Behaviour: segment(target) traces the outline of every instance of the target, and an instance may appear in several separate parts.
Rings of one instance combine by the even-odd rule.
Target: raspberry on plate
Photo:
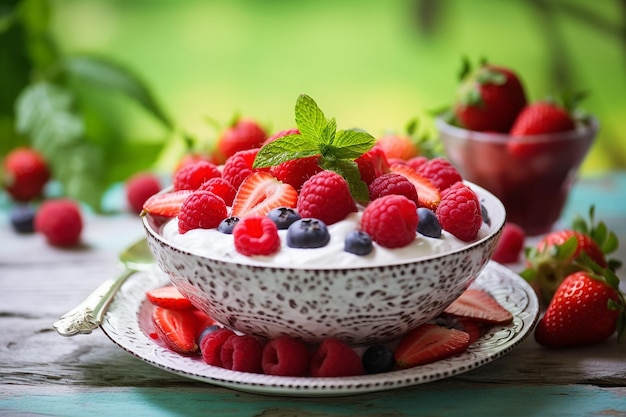
[[[443,229],[447,231],[459,239],[468,242],[475,239],[482,223],[482,216],[480,203],[475,193],[466,185],[461,182],[457,182],[443,193],[440,203],[435,212]]]
[[[198,190],[189,195],[184,201],[178,214],[178,229],[180,234],[183,234],[190,230],[199,228],[206,229],[216,228],[222,220],[227,217],[227,209],[223,200],[211,192]]]
[[[200,350],[203,358],[206,363],[213,366],[222,367],[221,354],[222,347],[229,338],[236,334],[231,330],[226,328],[222,328],[208,334],[201,339],[200,346]]]
[[[306,344],[300,340],[284,335],[271,340],[265,345],[262,355],[262,368],[264,373],[268,375],[285,376],[304,376],[308,373],[310,356],[308,348]]]
[[[233,334],[225,341],[220,350],[220,355],[221,365],[223,368],[241,372],[262,373],[262,364],[263,343],[257,338],[250,335],[241,335]]]
[[[358,211],[355,202],[352,196],[347,182],[342,176],[332,171],[321,171],[310,178],[304,183],[300,191],[297,201],[297,210],[302,218],[315,218],[323,221],[325,224],[330,225],[344,219],[349,213]]]
[[[43,234],[46,238],[49,244],[56,246],[66,247],[75,245],[79,242],[83,226],[83,222],[79,206],[75,201],[63,198],[61,199],[47,200],[41,206],[35,217],[35,230]]]
[[[216,165],[202,160],[195,163],[184,166],[174,173],[173,186],[174,190],[196,190],[205,182],[212,178],[218,177],[222,176]]]
[[[354,376],[363,374],[363,367],[361,359],[357,353],[351,347],[341,340],[334,338],[325,338],[322,342],[312,356],[310,364],[310,374],[315,377],[341,377]]]
[[[261,255],[269,255],[277,251],[280,247],[280,239],[277,226],[271,219],[265,216],[254,215],[242,218],[236,225],[233,230],[233,235],[235,247],[238,252],[246,256]]]
[[[414,202],[417,206],[419,204],[418,195],[415,187],[405,176],[394,173],[386,173],[376,178],[369,186],[369,192],[370,200],[374,200],[383,196],[392,194],[403,195]]]
[[[505,264],[518,262],[523,251],[526,236],[524,230],[518,225],[508,221],[504,226],[503,231],[492,258],[494,261]]]
[[[415,239],[418,222],[417,208],[414,202],[404,196],[391,194],[377,199],[371,202],[365,209],[362,215],[361,224],[362,229],[371,236],[373,240],[382,246],[389,248],[397,248],[407,246]]]
[[[140,172],[130,177],[125,183],[126,199],[131,210],[137,214],[142,212],[144,203],[152,196],[160,191],[161,187],[160,180],[154,174],[146,172]]]

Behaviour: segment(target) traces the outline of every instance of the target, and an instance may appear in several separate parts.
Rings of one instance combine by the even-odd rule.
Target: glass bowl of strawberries
[[[575,109],[581,96],[566,97],[560,102],[547,99],[528,103],[523,86],[515,72],[507,68],[483,64],[476,71],[468,71],[463,80],[454,106],[447,112],[437,117],[435,122],[448,159],[457,167],[465,179],[484,187],[496,195],[503,203],[507,212],[507,220],[522,227],[528,236],[540,235],[550,231],[558,220],[580,168],[596,136],[599,126],[596,119]]]

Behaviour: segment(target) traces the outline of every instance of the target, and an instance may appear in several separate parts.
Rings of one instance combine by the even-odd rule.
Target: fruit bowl
[[[471,131],[449,124],[442,118],[436,118],[436,124],[448,158],[464,178],[487,189],[498,197],[506,208],[507,220],[520,225],[529,236],[539,235],[550,231],[560,216],[571,188],[577,177],[578,170],[588,151],[596,135],[598,128],[597,120],[591,118],[585,123],[579,123],[576,130],[558,133],[516,137],[506,134]]]
[[[269,257],[250,258],[248,262],[216,258],[208,255],[199,255],[165,237],[163,233],[165,223],[163,219],[149,214],[143,217],[143,224],[151,250],[159,267],[167,274],[174,285],[196,306],[224,325],[245,333],[270,338],[285,334],[311,342],[316,342],[328,337],[335,337],[355,345],[370,344],[392,340],[438,315],[474,281],[490,259],[494,251],[505,221],[505,210],[498,198],[479,186],[468,184],[475,192],[489,216],[489,221],[484,223],[474,241],[432,254],[409,257],[396,261],[378,262],[370,265],[337,267],[328,263],[301,264],[296,266],[273,263]],[[313,252],[317,249],[299,249],[304,257]],[[429,240],[420,235],[416,239]]]

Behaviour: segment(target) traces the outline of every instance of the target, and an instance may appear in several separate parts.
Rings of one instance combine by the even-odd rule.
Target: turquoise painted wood
[[[561,350],[543,349],[530,337],[509,353],[493,362],[453,378],[391,391],[352,396],[317,399],[254,395],[188,380],[153,367],[135,358],[115,345],[101,332],[69,338],[60,337],[50,326],[58,317],[83,299],[96,285],[119,271],[116,258],[118,252],[143,234],[137,218],[126,214],[107,217],[88,215],[82,250],[61,250],[48,247],[40,236],[17,236],[7,225],[5,212],[0,212],[0,384],[0,416],[195,416],[382,416],[460,416],[626,416],[626,344],[613,338],[602,344],[584,348]],[[626,242],[626,175],[624,171],[605,176],[584,178],[576,185],[563,216],[563,224],[567,224],[575,214],[586,215],[590,204],[596,204],[596,217],[603,220]],[[626,262],[626,243],[613,255]]]

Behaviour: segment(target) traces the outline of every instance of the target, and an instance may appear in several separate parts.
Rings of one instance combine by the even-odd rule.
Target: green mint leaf
[[[322,157],[320,161],[320,165],[323,169],[333,171],[342,176],[348,183],[352,197],[357,201],[361,202],[365,202],[369,201],[369,192],[367,184],[361,179],[360,172],[356,163],[351,160],[329,160]]]
[[[74,55],[66,58],[63,63],[65,69],[69,75],[78,79],[107,90],[117,92],[136,102],[169,129],[173,129],[174,125],[170,118],[160,106],[155,98],[149,89],[142,80],[128,69],[117,63],[109,59],[92,55]]]
[[[366,132],[352,129],[338,131],[332,144],[333,152],[333,156],[337,159],[355,159],[370,150],[375,144],[375,138]]]
[[[313,99],[307,95],[301,94],[297,100],[295,108],[295,115],[296,125],[302,136],[306,138],[315,139],[321,138],[328,123],[324,114]]]
[[[299,134],[294,134],[281,137],[263,146],[258,152],[253,164],[253,168],[263,168],[278,165],[289,160],[307,157],[320,154],[318,142]]]
[[[322,131],[320,138],[320,146],[325,147],[332,146],[335,140],[337,132],[337,126],[335,118],[329,119],[326,125]]]

